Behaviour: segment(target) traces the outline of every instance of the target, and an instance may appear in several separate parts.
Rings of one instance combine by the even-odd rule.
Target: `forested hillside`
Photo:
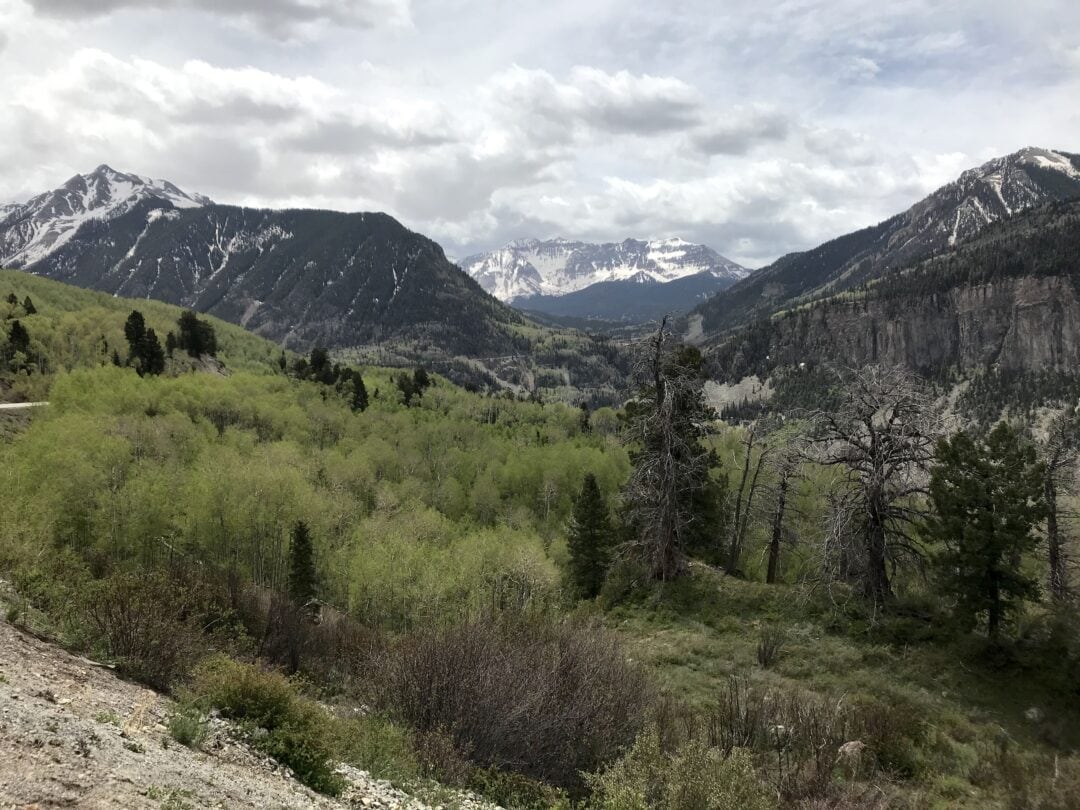
[[[750,375],[775,378],[781,390],[780,407],[800,407],[794,392],[802,388],[806,396],[819,396],[823,385],[822,368],[855,367],[869,363],[904,366],[945,385],[978,377],[972,391],[960,400],[970,416],[977,410],[984,420],[995,418],[1003,407],[1065,406],[1080,396],[1080,301],[1077,296],[1080,262],[1080,202],[1063,202],[1045,206],[992,225],[979,235],[940,256],[913,265],[846,292],[785,311],[720,340],[714,351],[715,373],[723,379],[738,380]],[[997,384],[983,385],[981,374],[995,378]]]
[[[181,700],[168,728],[174,742],[198,748],[212,713],[236,722],[250,744],[326,795],[343,789],[334,763],[347,762],[419,791],[432,780],[480,792],[506,807],[1070,807],[1080,780],[1075,709],[1080,637],[1073,613],[1071,486],[1079,444],[1075,414],[1064,413],[1048,436],[1033,439],[1009,427],[951,437],[939,424],[922,381],[877,367],[844,378],[831,403],[801,418],[726,427],[704,403],[705,359],[661,330],[639,348],[635,398],[618,412],[471,393],[428,371],[336,366],[322,350],[296,356],[227,325],[162,305],[98,296],[18,274],[4,274],[12,293],[5,328],[24,321],[31,352],[7,352],[6,386],[51,403],[7,426],[0,445],[0,576],[11,584],[7,620],[51,636]],[[956,544],[955,518],[965,514],[982,529]],[[982,584],[1005,571],[1009,581],[993,593]]]

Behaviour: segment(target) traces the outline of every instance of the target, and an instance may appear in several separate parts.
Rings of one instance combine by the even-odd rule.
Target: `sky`
[[[600,241],[677,236],[707,245],[752,268],[897,213],[971,166],[1031,144],[1080,153],[1080,4],[1074,0],[779,0],[0,0],[0,203],[24,200],[104,163],[118,170],[163,178],[227,204],[387,211],[459,257],[522,237],[565,237]]]

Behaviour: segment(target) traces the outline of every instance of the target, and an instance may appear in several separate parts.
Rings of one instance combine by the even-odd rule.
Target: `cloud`
[[[645,135],[681,130],[700,121],[703,105],[702,97],[696,89],[677,78],[632,74],[624,70],[611,73],[592,67],[575,66],[565,81],[560,81],[547,71],[514,67],[492,78],[487,87],[490,96],[512,113],[540,126],[542,132],[569,134],[569,127],[578,126],[611,133]]]
[[[691,135],[691,141],[696,148],[707,155],[725,154],[730,155],[744,155],[754,147],[765,143],[783,141],[787,136],[792,125],[787,116],[776,109],[758,106],[749,108],[736,107],[722,115],[718,115]]]
[[[142,11],[193,10],[243,20],[276,37],[291,39],[297,32],[296,27],[321,24],[366,28],[387,25],[408,25],[411,19],[410,0],[225,0],[92,0],[26,0],[41,15],[70,18],[82,18],[102,16],[121,11]]]

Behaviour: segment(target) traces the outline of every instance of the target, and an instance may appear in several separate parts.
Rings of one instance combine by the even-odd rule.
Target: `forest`
[[[790,415],[748,412],[726,422],[706,404],[707,359],[663,327],[634,347],[627,397],[618,407],[462,389],[429,369],[364,365],[318,348],[300,356],[224,323],[162,304],[113,298],[9,271],[0,275],[0,400],[48,400],[47,409],[0,415],[0,576],[7,620],[114,664],[127,676],[176,695],[183,707],[169,724],[176,741],[197,748],[210,711],[235,719],[265,751],[322,793],[340,789],[332,763],[349,762],[424,795],[446,785],[470,789],[506,807],[654,808],[1075,807],[1080,790],[1077,725],[1080,637],[1074,602],[1075,477],[1080,420],[1070,409],[978,414],[960,425],[942,420],[934,385],[898,369],[871,366],[834,378],[826,396],[803,399]]]

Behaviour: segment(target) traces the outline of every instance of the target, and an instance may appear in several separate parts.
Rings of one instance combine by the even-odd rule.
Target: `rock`
[[[1029,722],[1036,723],[1040,723],[1044,718],[1044,713],[1039,707],[1032,707],[1025,711],[1024,716]]]

